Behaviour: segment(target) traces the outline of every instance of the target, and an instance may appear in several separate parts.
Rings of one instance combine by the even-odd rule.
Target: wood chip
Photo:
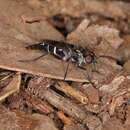
[[[123,96],[118,96],[120,97],[113,98],[112,103],[110,105],[109,110],[109,114],[112,116],[114,114],[116,107],[121,106],[124,102]]]
[[[89,101],[88,100],[87,98],[86,95],[72,87],[66,83],[64,82],[58,82],[57,87],[58,89],[62,91],[68,95],[72,96],[73,97],[80,102],[84,104],[85,104]]]
[[[87,115],[86,115],[85,111],[84,111],[79,107],[75,104],[70,101],[71,100],[66,99],[63,97],[59,95],[53,91],[51,90],[47,90],[44,94],[44,98],[51,104],[60,110],[64,112],[70,116],[77,120],[84,120]]]
[[[75,123],[68,117],[64,115],[64,113],[59,111],[59,112],[56,113],[58,117],[62,120],[65,125],[70,125]]]
[[[45,114],[48,114],[54,111],[52,107],[46,102],[41,100],[38,98],[34,96],[31,95],[33,94],[28,93],[30,92],[24,91],[22,93],[24,98],[27,100],[27,104],[32,107],[34,108],[32,109],[34,109],[41,112]]]
[[[10,95],[14,93],[19,91],[20,86],[21,82],[21,74],[19,73],[17,73],[13,79],[9,84],[9,85],[2,90],[0,94],[0,101],[4,100],[6,98]]]

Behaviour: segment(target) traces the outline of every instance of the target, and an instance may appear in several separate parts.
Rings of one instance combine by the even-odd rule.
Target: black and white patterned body
[[[80,67],[81,65],[85,64],[89,63],[88,64],[96,62],[96,58],[95,54],[86,48],[85,49],[81,47],[73,45],[72,44],[60,41],[48,40],[43,40],[42,42],[37,44],[31,45],[25,48],[30,49],[32,49],[44,51],[52,55],[57,58],[65,61],[69,61],[76,64],[76,65]]]

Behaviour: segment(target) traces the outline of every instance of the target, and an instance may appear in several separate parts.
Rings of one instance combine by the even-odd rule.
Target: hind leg
[[[48,54],[42,54],[42,55],[37,57],[33,59],[21,60],[17,60],[20,62],[29,62],[38,60],[43,57],[47,55]]]

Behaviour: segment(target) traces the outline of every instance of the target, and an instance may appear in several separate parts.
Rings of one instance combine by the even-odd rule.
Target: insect
[[[86,48],[85,48],[68,43],[62,41],[48,40],[43,40],[42,42],[35,44],[27,46],[26,49],[31,49],[38,50],[46,52],[47,53],[40,56],[35,58],[36,59],[26,60],[19,60],[23,62],[29,61],[33,61],[37,60],[42,57],[48,54],[53,55],[55,58],[68,62],[68,63],[64,77],[64,81],[65,80],[67,73],[67,72],[69,65],[70,62],[74,63],[76,66],[80,68],[85,70],[85,68],[81,67],[85,64],[91,64],[91,63],[95,65],[96,61],[96,57],[95,53]]]

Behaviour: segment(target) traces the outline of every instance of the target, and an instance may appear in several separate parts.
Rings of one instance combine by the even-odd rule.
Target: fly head
[[[85,62],[88,64],[94,63],[93,64],[97,63],[96,58],[96,56],[94,52],[90,52],[86,55],[85,56]]]

